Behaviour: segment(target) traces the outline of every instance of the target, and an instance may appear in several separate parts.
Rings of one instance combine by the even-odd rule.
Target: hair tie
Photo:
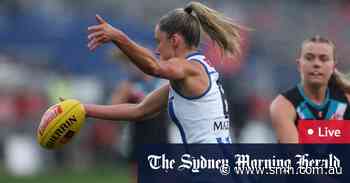
[[[189,6],[185,8],[184,11],[189,14],[193,13],[192,12],[192,8]]]

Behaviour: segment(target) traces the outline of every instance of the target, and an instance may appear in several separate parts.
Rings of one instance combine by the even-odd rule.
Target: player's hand
[[[121,34],[121,31],[117,29],[112,26],[105,20],[100,16],[98,15],[96,15],[96,19],[99,24],[88,27],[88,41],[89,39],[88,48],[92,51],[93,51],[98,47],[105,43],[107,43],[113,40],[120,34]]]

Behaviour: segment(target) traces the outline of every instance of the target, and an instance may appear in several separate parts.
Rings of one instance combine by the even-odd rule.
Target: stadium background
[[[47,1],[35,0],[0,0],[0,164],[0,182],[85,182],[129,182],[127,156],[127,133],[125,129],[126,123],[120,126],[105,122],[90,119],[78,137],[61,151],[54,152],[41,149],[35,142],[35,132],[41,116],[48,106],[57,102],[57,96],[72,97],[87,102],[103,104],[110,103],[113,89],[123,80],[127,78],[129,74],[113,56],[113,44],[104,46],[92,54],[87,48],[87,27],[95,23],[94,15],[98,13],[104,17],[113,25],[123,30],[133,39],[150,48],[154,48],[153,28],[160,16],[173,8],[184,6],[189,1],[175,0],[145,0],[141,1],[131,0],[51,0]],[[218,63],[218,67],[225,79],[225,89],[229,100],[233,124],[232,131],[237,143],[267,143],[276,141],[268,117],[268,104],[282,90],[288,88],[297,83],[298,77],[295,61],[302,40],[315,34],[327,37],[336,42],[339,69],[345,73],[349,68],[350,48],[350,2],[345,0],[331,1],[315,0],[311,1],[239,0],[226,1],[203,1],[213,8],[223,12],[237,22],[254,29],[245,35],[244,44],[244,52],[239,60],[223,66]],[[215,62],[217,56],[216,52],[209,53]]]

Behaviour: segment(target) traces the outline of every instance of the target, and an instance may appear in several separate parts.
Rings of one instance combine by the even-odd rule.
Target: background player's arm
[[[194,74],[198,74],[198,68],[194,64],[188,63],[185,59],[177,58],[170,59],[169,61],[158,61],[150,51],[131,40],[128,36],[118,29],[112,26],[101,17],[96,14],[96,18],[99,23],[98,25],[90,26],[88,29],[89,33],[88,37],[89,41],[88,47],[92,50],[94,50],[98,47],[103,44],[111,41],[115,43],[132,62],[141,70],[145,73],[153,76],[165,78],[171,80],[179,80],[184,79],[187,75]]]
[[[294,123],[295,118],[296,120],[296,115],[295,110],[293,106],[286,98],[281,95],[279,95],[272,103],[270,107],[270,114],[272,122],[272,124],[276,132],[277,137],[279,142],[282,143],[297,143],[299,142],[298,137],[298,132],[296,127]]]
[[[119,104],[128,102],[128,100],[130,97],[130,96],[132,93],[131,89],[132,87],[129,81],[122,81],[118,87],[117,87],[113,93],[112,98],[111,104]]]
[[[163,108],[167,105],[169,89],[169,85],[167,84],[156,90],[152,92],[148,95],[145,98],[141,103],[137,104],[129,104],[107,105],[103,105],[85,104],[84,106],[88,117],[111,120],[116,120],[135,121],[143,119],[153,115],[157,113]]]

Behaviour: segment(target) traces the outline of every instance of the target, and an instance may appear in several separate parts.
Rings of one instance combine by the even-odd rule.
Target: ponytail
[[[194,13],[193,16],[197,17],[203,31],[213,40],[217,43],[220,48],[222,48],[225,53],[227,52],[233,55],[239,55],[241,52],[241,33],[240,31],[246,29],[241,26],[237,24],[232,23],[231,19],[216,11],[198,2],[190,2],[184,9],[185,12],[191,15]]]
[[[336,87],[340,88],[346,93],[350,94],[350,82],[343,73],[342,73],[336,69],[332,75],[330,81],[329,85],[332,87]]]

